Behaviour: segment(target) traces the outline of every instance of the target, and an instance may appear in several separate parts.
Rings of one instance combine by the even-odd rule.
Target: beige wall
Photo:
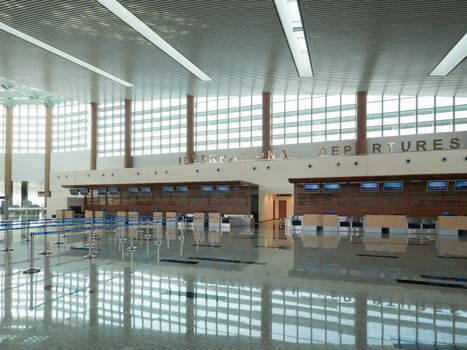
[[[260,213],[260,219],[272,219],[272,194],[279,193],[293,193],[293,186],[287,180],[291,178],[391,175],[466,173],[467,163],[464,159],[467,155],[467,149],[460,150],[434,151],[380,154],[357,156],[340,156],[306,159],[298,159],[263,161],[241,161],[233,163],[222,163],[149,167],[128,169],[113,169],[106,170],[57,172],[51,174],[51,188],[53,197],[68,197],[68,190],[63,189],[61,185],[123,184],[182,182],[231,180],[232,181],[241,180],[260,185]],[[441,157],[448,157],[446,162],[441,161]],[[410,163],[406,163],[406,159],[411,159]]]

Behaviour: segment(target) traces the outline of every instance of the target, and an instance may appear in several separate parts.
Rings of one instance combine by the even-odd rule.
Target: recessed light
[[[313,73],[309,55],[299,7],[297,0],[274,0],[275,6],[281,22],[296,68],[300,77],[313,77]]]
[[[160,36],[151,29],[148,26],[125,7],[115,0],[96,0],[102,5],[132,28],[165,53],[203,81],[209,81],[213,80],[179,52]]]
[[[438,64],[433,70],[430,74],[430,76],[446,76],[467,57],[467,33],[466,33]]]
[[[94,66],[83,61],[60,50],[37,39],[27,34],[13,28],[1,22],[0,23],[0,29],[5,31],[22,39],[43,49],[61,57],[65,59],[81,66],[100,75],[110,79],[118,83],[127,87],[132,87],[133,85],[121,79]]]

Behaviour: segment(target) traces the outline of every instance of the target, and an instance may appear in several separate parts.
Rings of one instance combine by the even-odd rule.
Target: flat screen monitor
[[[188,186],[176,186],[176,192],[179,194],[188,194],[189,192]]]
[[[137,187],[129,187],[128,190],[128,194],[133,195],[137,195],[141,192],[139,192],[139,188]]]
[[[454,190],[457,191],[467,191],[467,180],[456,180],[455,183]]]
[[[386,181],[388,182],[384,182],[384,185],[383,190],[386,192],[399,192],[403,190],[403,182],[401,181]]]
[[[116,195],[119,194],[120,191],[119,188],[108,188],[108,194],[112,195]]]
[[[223,194],[227,194],[230,193],[230,189],[229,185],[218,185],[217,188],[217,193]]]
[[[330,193],[335,192],[340,192],[341,188],[341,185],[338,183],[325,183],[323,187],[324,188],[324,192]]]
[[[86,196],[89,195],[89,189],[83,188],[81,189],[79,189],[79,193],[82,195]]]
[[[174,187],[172,186],[163,186],[162,189],[163,194],[173,194],[174,192]]]
[[[140,193],[143,194],[152,194],[152,188],[150,187],[141,187],[140,189]]]
[[[431,180],[427,181],[427,190],[430,191],[444,191],[448,190],[448,181],[440,180]]]
[[[70,189],[69,192],[70,190],[70,195],[79,195],[79,189]]]
[[[303,186],[304,192],[309,193],[315,193],[320,192],[320,184],[318,183],[305,183]]]
[[[107,188],[98,188],[98,195],[107,195],[108,191],[107,192]]]
[[[214,193],[214,186],[212,185],[202,185],[201,188],[201,193],[206,194],[210,194]]]
[[[377,182],[363,182],[360,184],[360,188],[361,192],[378,192],[379,190],[379,183]]]

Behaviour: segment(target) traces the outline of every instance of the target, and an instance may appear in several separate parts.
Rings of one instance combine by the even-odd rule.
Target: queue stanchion
[[[134,246],[133,242],[135,227],[134,223],[130,223],[129,221],[128,225],[129,224],[130,242],[130,246],[128,247],[127,248],[128,251],[134,251],[138,248],[135,246]]]
[[[93,241],[92,243],[93,236],[92,234],[95,226],[93,222],[90,226],[89,233],[87,238],[88,242],[88,254],[83,257],[85,259],[95,259],[97,256],[92,253]]]
[[[64,225],[64,220],[63,218],[60,222],[61,226],[60,224],[57,234],[57,241],[56,241],[52,244],[56,245],[60,245],[64,243],[62,242],[61,241],[61,230],[63,229]]]
[[[6,226],[7,227],[5,231],[4,232],[4,248],[0,251],[6,253],[10,252],[14,250],[11,246],[11,236],[12,232],[11,231],[9,227],[8,229],[8,225],[10,225],[10,222],[8,222]]]
[[[144,233],[143,229],[143,225],[145,218],[143,217],[141,217],[141,219],[138,225],[138,238],[140,242],[140,248],[142,248],[143,235]]]
[[[47,230],[47,223],[45,220],[44,225],[44,232],[43,237],[44,235],[43,242],[44,246],[43,247],[43,251],[39,252],[38,255],[46,256],[51,254],[51,251],[47,248],[49,248],[48,241],[47,235],[48,237]]]
[[[23,274],[32,274],[37,273],[41,271],[39,268],[35,268],[33,265],[34,259],[34,233],[30,232],[29,231],[29,227],[28,229],[29,236],[28,249],[29,268],[24,271],[23,270]]]

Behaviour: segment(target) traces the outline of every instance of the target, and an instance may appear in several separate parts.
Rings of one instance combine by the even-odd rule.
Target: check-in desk
[[[224,217],[229,219],[230,228],[231,227],[251,226],[252,221],[254,216],[250,215],[230,214],[225,214]]]
[[[140,216],[139,212],[135,211],[129,211],[127,215],[128,219],[129,226],[130,225],[138,225],[140,221]]]
[[[101,238],[104,232],[104,227],[102,227],[106,224],[104,223],[106,211],[102,210],[98,210],[94,211],[94,220],[96,229],[95,230],[95,234]]]
[[[321,219],[322,226],[323,230],[323,232],[337,232],[338,230],[338,218],[336,214],[322,214]]]
[[[153,221],[154,225],[158,226],[162,226],[163,225],[164,217],[164,213],[159,211],[154,211],[153,214]]]
[[[215,212],[210,212],[208,215],[208,225],[211,230],[211,228],[214,229],[218,228],[220,229],[222,222],[222,218],[221,213]]]
[[[292,216],[286,219],[285,220],[285,233],[288,234],[300,233],[302,232],[302,228],[303,216]]]
[[[315,231],[320,227],[322,226],[322,215],[320,214],[304,214],[302,219],[301,222],[302,230],[305,231]]]
[[[365,233],[369,232],[370,233],[381,233],[384,231],[391,234],[394,233],[408,233],[407,219],[405,215],[365,215]]]
[[[194,213],[193,214],[193,228],[196,229],[200,229],[205,227],[207,221],[207,217],[205,212],[196,212]]]
[[[458,236],[461,231],[467,231],[467,216],[438,216],[437,225],[438,236]]]
[[[330,249],[336,249],[338,245],[339,240],[339,236],[337,232],[322,232],[322,233],[306,231],[304,230],[302,234],[303,247],[307,248]]]
[[[74,211],[72,210],[57,210],[56,213],[55,217],[61,221],[62,225],[62,226],[60,230],[63,234],[65,237],[69,235],[70,231],[74,229],[75,228],[73,224],[71,222],[73,218],[74,220]],[[69,223],[69,225],[66,224]]]
[[[406,252],[408,243],[408,233],[393,233],[388,237],[383,238],[381,233],[375,232],[366,232],[364,239],[364,246],[366,251],[384,252],[401,253]]]
[[[444,256],[467,257],[467,240],[460,240],[458,236],[452,235],[439,235],[437,241],[438,254]]]
[[[166,227],[175,228],[177,228],[178,213],[175,211],[169,211],[167,212],[166,213]]]

